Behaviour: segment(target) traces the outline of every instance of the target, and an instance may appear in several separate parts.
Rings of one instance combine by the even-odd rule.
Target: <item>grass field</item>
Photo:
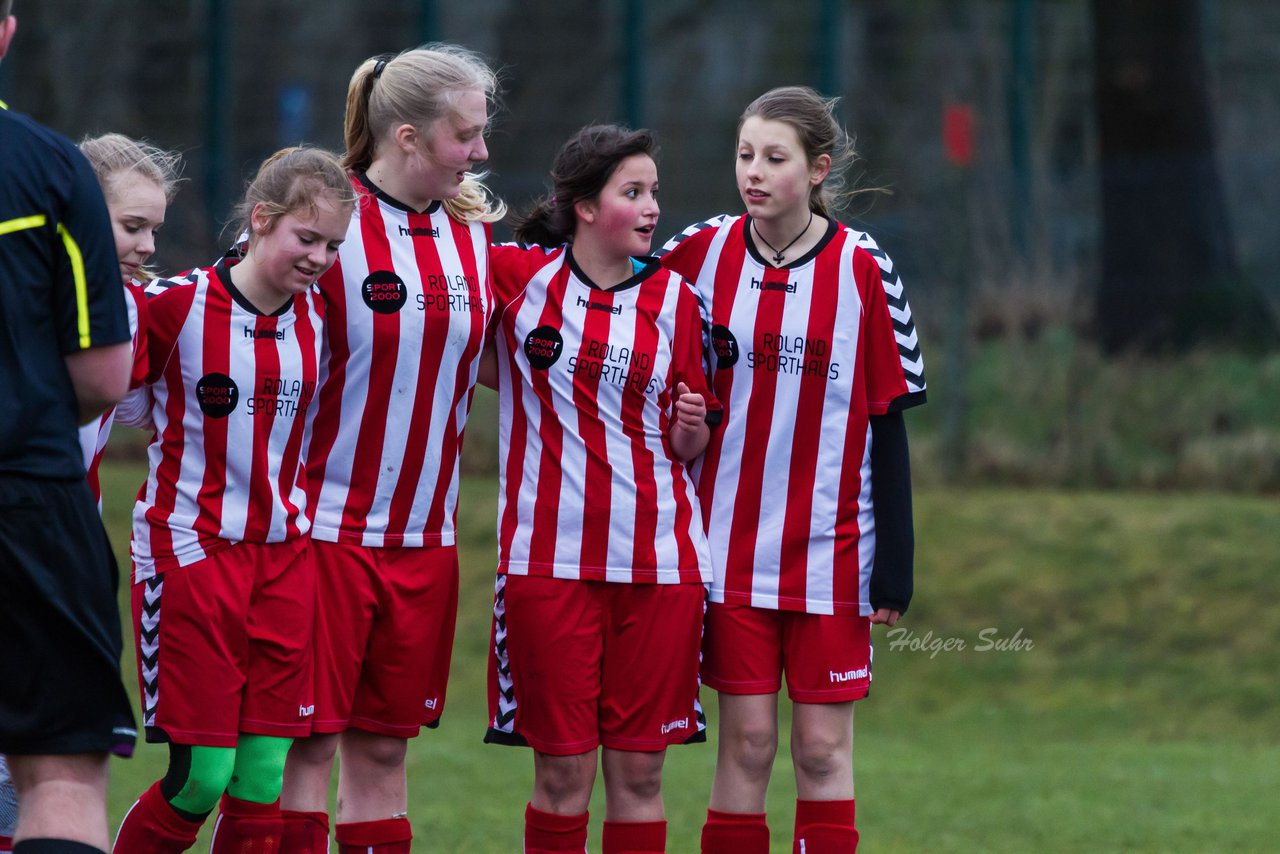
[[[917,597],[899,632],[877,634],[873,697],[858,705],[856,760],[861,851],[872,852],[1178,852],[1277,850],[1270,807],[1280,789],[1279,670],[1280,654],[1280,544],[1275,499],[1225,496],[931,488],[917,491]],[[416,852],[512,852],[520,850],[520,822],[531,779],[528,751],[484,745],[484,672],[494,548],[495,482],[473,478],[464,482],[459,515],[462,599],[447,713],[440,728],[412,742],[409,774]],[[665,784],[672,852],[695,852],[714,762],[715,695],[706,693],[713,743],[670,751]],[[143,470],[136,464],[112,462],[104,470],[106,521],[126,566],[128,512]],[[165,767],[164,749],[144,744],[133,761],[114,763],[110,807],[113,822]],[[769,799],[775,851],[789,851],[794,792],[784,743]],[[604,807],[597,797],[592,845],[598,851],[598,823]]]

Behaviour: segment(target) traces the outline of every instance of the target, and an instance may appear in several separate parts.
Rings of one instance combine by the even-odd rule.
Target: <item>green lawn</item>
[[[917,492],[917,598],[899,633],[878,632],[873,697],[858,706],[856,761],[863,852],[1269,851],[1277,848],[1268,806],[1280,789],[1280,739],[1276,727],[1280,638],[1280,546],[1274,498],[1048,491],[926,489]],[[420,851],[512,852],[520,850],[521,818],[531,779],[529,752],[481,744],[485,725],[484,674],[494,554],[495,483],[490,479],[466,480],[459,506],[462,600],[447,713],[439,730],[425,733],[410,746],[411,814]],[[671,750],[665,784],[672,852],[695,852],[714,762],[715,695],[706,693],[713,743]],[[133,761],[113,763],[110,815],[117,822],[136,794],[164,771],[164,749],[143,744]],[[129,509],[142,473],[136,464],[109,463],[104,472],[107,523],[124,562]],[[775,851],[789,851],[794,792],[784,744],[769,801]],[[597,797],[592,842],[596,849],[602,804]]]

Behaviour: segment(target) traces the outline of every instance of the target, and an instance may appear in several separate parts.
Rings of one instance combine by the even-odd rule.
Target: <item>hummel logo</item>
[[[400,236],[416,237],[419,236],[428,236],[434,238],[439,238],[439,227],[432,228],[424,227],[408,228],[402,225],[397,226]]]
[[[606,311],[619,316],[622,312],[622,305],[611,306],[607,304],[594,302],[579,296],[577,298],[577,304],[590,310],[599,310]]]
[[[856,679],[863,679],[867,678],[869,673],[868,668],[865,667],[843,673],[837,673],[833,671],[829,671],[830,681],[842,683],[852,681]]]
[[[247,326],[243,328],[245,338],[254,339],[267,339],[284,340],[285,334],[283,330],[267,329],[256,329]]]
[[[770,291],[782,291],[788,293],[795,293],[797,289],[797,285],[791,281],[783,282],[765,282],[759,279],[752,278],[750,287],[755,290]]]

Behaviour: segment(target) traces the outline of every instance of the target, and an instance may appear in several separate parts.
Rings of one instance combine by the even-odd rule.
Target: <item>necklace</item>
[[[813,219],[813,212],[811,208],[809,219],[805,227],[796,237],[780,250],[767,241],[759,231],[756,221],[752,219],[752,226],[757,237],[771,250],[775,253],[772,257],[773,262],[780,265],[787,250],[799,240],[808,231]]]

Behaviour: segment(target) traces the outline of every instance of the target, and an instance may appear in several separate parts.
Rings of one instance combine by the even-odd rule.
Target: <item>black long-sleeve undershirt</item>
[[[870,605],[875,609],[888,608],[905,614],[913,594],[914,536],[909,452],[905,421],[901,412],[870,417],[872,438],[871,455],[871,487],[875,527],[876,548],[869,588]]]

